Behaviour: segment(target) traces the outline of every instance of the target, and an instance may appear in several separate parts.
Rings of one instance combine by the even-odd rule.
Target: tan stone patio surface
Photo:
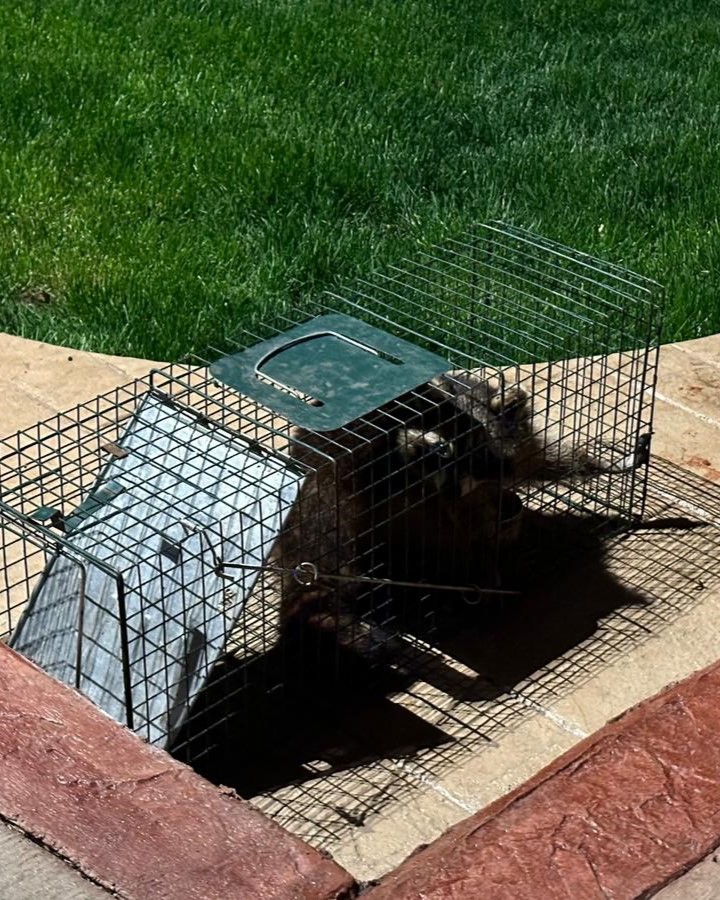
[[[544,585],[496,624],[441,648],[429,647],[422,680],[387,698],[388,703],[361,720],[360,751],[338,767],[321,760],[307,762],[307,777],[248,799],[283,827],[331,855],[360,882],[378,879],[397,865],[419,845],[435,840],[445,829],[507,793],[605,723],[657,691],[720,658],[720,637],[716,628],[720,600],[720,335],[664,347],[661,352],[646,527],[612,540],[602,554],[568,570],[551,585]],[[68,350],[0,334],[0,434],[9,433],[146,373],[151,363]],[[25,857],[2,848],[21,839],[14,833],[0,847],[0,867]],[[403,730],[410,721],[412,738],[403,744]],[[48,881],[56,864],[48,854]],[[89,886],[87,897],[96,897],[96,886]],[[67,877],[82,878],[70,869]]]

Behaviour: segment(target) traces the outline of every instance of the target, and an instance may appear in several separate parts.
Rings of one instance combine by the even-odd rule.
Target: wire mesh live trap
[[[564,557],[555,524],[575,518],[596,530],[635,523],[643,514],[660,318],[658,290],[652,281],[514,228],[492,223],[360,282],[346,293],[328,292],[313,304],[277,310],[225,353],[166,367],[0,442],[3,596],[0,630],[10,644],[149,740],[195,762],[240,731],[262,727],[261,698],[288,701],[304,690],[344,691],[343,674],[412,667],[433,637],[506,604]]]

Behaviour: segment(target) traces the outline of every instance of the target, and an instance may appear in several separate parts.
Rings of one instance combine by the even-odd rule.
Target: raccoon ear
[[[457,396],[465,393],[469,390],[480,389],[487,384],[487,380],[483,378],[475,372],[468,370],[452,370],[435,377],[431,383],[451,396]]]
[[[409,462],[416,458],[420,449],[420,441],[423,434],[418,428],[402,427],[396,431],[395,442],[395,448],[405,463]]]
[[[468,371],[461,372],[457,371],[440,376],[448,400],[461,412],[469,416],[477,422],[484,423],[487,417],[487,412],[489,401],[492,395],[488,381],[476,373]]]
[[[491,399],[504,391],[505,384],[504,377],[491,377],[486,381],[488,398]]]

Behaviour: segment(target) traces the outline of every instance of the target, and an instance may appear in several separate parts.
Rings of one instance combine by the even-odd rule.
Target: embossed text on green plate
[[[217,361],[210,367],[213,377],[271,409],[296,425],[317,431],[327,431],[342,427],[447,370],[450,364],[440,356],[359,320],[339,313],[316,317],[277,336]]]

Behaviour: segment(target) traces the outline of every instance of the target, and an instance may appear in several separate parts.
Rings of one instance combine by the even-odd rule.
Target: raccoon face
[[[436,457],[440,460],[452,460],[455,456],[455,445],[453,441],[446,440],[436,431],[424,431],[420,428],[406,427],[398,430],[396,441],[396,450],[406,464],[425,458]]]
[[[407,426],[397,430],[395,437],[395,451],[399,461],[398,474],[405,477],[410,484],[416,485],[423,484],[424,489],[432,493],[442,492],[452,494],[456,492],[458,447],[456,441],[446,439],[440,432]]]
[[[510,386],[460,374],[452,377],[441,376],[428,386],[428,395],[435,403],[434,413],[424,415],[421,427],[413,427],[409,424],[398,429],[395,436],[395,448],[401,466],[413,468],[416,473],[412,477],[430,479],[436,488],[452,496],[464,492],[464,482],[499,478],[508,466],[512,466],[519,445],[524,441],[532,420],[532,407],[528,394],[516,385]]]

